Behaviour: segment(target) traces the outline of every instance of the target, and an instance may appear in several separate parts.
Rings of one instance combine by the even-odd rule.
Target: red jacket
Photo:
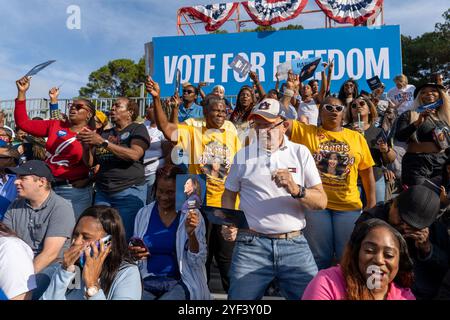
[[[16,100],[14,114],[16,126],[33,136],[40,137],[48,137],[46,144],[47,156],[46,162],[49,166],[55,178],[73,181],[88,178],[89,170],[82,160],[83,150],[81,142],[76,139],[77,133],[70,131],[70,124],[68,121],[54,120],[30,120],[26,111],[26,102]]]

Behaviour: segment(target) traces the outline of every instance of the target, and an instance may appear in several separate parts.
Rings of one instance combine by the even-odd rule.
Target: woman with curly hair
[[[236,106],[233,112],[230,117],[230,121],[237,125],[243,124],[243,123],[247,122],[247,119],[256,103],[257,102],[253,88],[249,86],[245,85],[240,90],[237,96]]]

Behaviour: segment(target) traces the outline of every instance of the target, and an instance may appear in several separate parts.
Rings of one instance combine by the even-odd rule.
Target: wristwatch
[[[99,145],[99,147],[103,148],[107,148],[109,144],[109,141],[105,139],[104,142]]]
[[[99,288],[97,286],[93,286],[91,287],[90,287],[86,289],[86,293],[87,297],[91,298],[92,297],[96,295],[99,291]]]
[[[306,193],[306,188],[302,186],[298,185],[299,189],[299,193],[296,195],[290,195],[295,199],[301,199],[305,197]]]

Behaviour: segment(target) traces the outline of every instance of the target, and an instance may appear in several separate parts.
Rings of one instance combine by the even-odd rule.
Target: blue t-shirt
[[[7,300],[8,300],[7,296],[6,296],[1,288],[0,289],[0,301]]]
[[[179,279],[180,277],[176,253],[176,235],[180,219],[180,213],[178,215],[169,227],[166,227],[161,220],[159,213],[158,207],[156,204],[153,208],[148,228],[143,238],[144,242],[148,248],[150,253],[147,263],[147,271],[156,276],[168,277],[172,278]]]
[[[1,178],[0,179],[0,196],[2,196],[6,198],[11,202],[15,201],[17,197],[17,189],[15,185],[16,175],[8,175],[10,174],[6,175],[7,179],[7,180],[4,184]]]
[[[2,196],[0,196],[0,221],[2,221],[5,214],[8,208],[11,203],[11,201],[6,198]]]
[[[180,123],[190,118],[204,118],[203,109],[203,107],[194,103],[193,103],[189,109],[185,108],[184,104],[181,104],[179,108],[178,119]]]

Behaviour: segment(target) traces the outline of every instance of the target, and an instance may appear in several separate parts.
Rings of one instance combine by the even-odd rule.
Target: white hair
[[[221,85],[217,85],[215,86],[214,86],[212,91],[216,90],[217,89],[222,90],[225,95],[225,88]]]

